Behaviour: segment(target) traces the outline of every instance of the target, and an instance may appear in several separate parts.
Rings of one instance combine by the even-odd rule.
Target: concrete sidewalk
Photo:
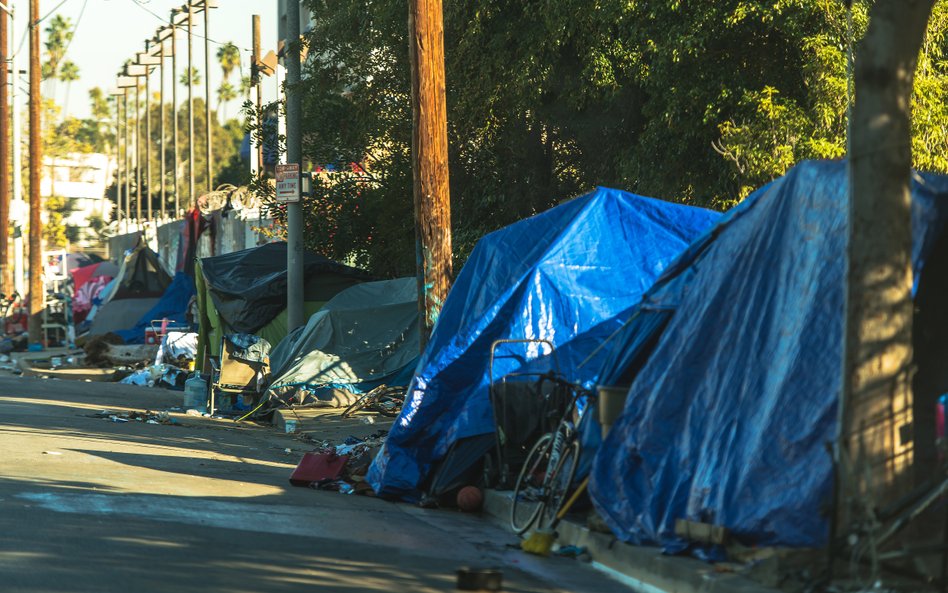
[[[587,549],[595,565],[622,575],[629,586],[644,593],[779,593],[778,589],[767,587],[746,577],[689,557],[665,555],[657,548],[630,545],[617,540],[613,535],[593,531],[578,523],[566,519],[557,526],[557,544],[561,546],[575,546]],[[512,502],[512,491],[489,490],[486,494],[484,511],[500,527],[509,530],[509,521]]]

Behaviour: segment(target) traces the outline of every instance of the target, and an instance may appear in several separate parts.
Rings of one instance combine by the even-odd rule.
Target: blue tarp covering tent
[[[146,329],[150,328],[153,320],[169,319],[169,324],[175,326],[188,325],[187,315],[188,305],[191,299],[196,293],[194,279],[183,272],[176,272],[172,282],[156,304],[138,320],[132,328],[114,332],[124,339],[127,344],[139,344],[144,343]]]
[[[485,236],[478,243],[451,290],[412,381],[405,406],[368,473],[369,482],[378,493],[390,496],[414,496],[432,466],[458,440],[495,431],[488,391],[488,368],[491,345],[497,339],[541,338],[553,342],[561,369],[572,379],[592,381],[594,365],[579,366],[603,339],[623,325],[622,313],[633,307],[669,263],[693,240],[713,224],[720,214],[706,210],[648,198],[602,187],[589,194]],[[518,356],[505,356],[495,365],[495,377],[524,368],[520,365],[548,354],[541,346],[522,346]]]
[[[686,547],[673,533],[678,517],[724,526],[746,545],[822,546],[828,535],[827,505],[832,491],[832,464],[825,445],[835,439],[841,375],[845,258],[848,211],[846,165],[842,162],[806,162],[748,197],[683,254],[655,284],[609,350],[614,354],[600,371],[604,382],[632,382],[625,409],[596,455],[590,486],[592,500],[612,530],[625,542],[662,545],[674,553]],[[942,231],[948,211],[948,177],[915,176],[913,187],[913,262],[917,279],[935,240]]]

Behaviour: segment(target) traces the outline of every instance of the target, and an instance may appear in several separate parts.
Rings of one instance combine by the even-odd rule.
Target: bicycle
[[[510,517],[511,529],[520,536],[535,524],[542,529],[552,524],[563,505],[575,477],[579,462],[580,446],[578,426],[590,408],[595,396],[593,392],[579,385],[571,383],[554,374],[547,374],[540,379],[540,387],[547,380],[569,391],[569,401],[560,421],[554,430],[540,437],[529,453],[517,479],[514,489]],[[576,404],[583,397],[587,398],[587,404],[581,412]]]
[[[348,418],[361,411],[368,411],[375,412],[387,417],[398,417],[404,404],[406,389],[402,387],[392,387],[385,385],[380,385],[359,397],[341,413],[341,417]]]

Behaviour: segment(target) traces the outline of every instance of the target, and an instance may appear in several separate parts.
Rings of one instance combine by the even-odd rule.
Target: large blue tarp
[[[126,344],[144,344],[146,329],[151,328],[152,321],[168,319],[170,325],[179,326],[188,325],[187,312],[191,298],[196,294],[194,279],[183,272],[177,272],[173,280],[154,307],[143,315],[132,328],[115,332],[124,339]]]
[[[723,526],[747,545],[823,546],[828,534],[827,505],[831,502],[832,467],[826,444],[835,440],[842,359],[844,285],[848,213],[846,164],[842,162],[805,162],[758,191],[725,215],[714,229],[689,247],[655,284],[609,350],[612,355],[600,371],[604,382],[632,381],[624,411],[596,455],[590,486],[592,500],[612,530],[625,542],[661,545],[678,552],[686,545],[674,536],[674,523],[679,517]],[[948,210],[948,178],[916,175],[912,183],[913,263],[917,279],[931,247],[943,228]]]
[[[494,432],[494,423],[488,393],[491,343],[499,339],[546,339],[553,343],[561,370],[574,381],[595,381],[596,364],[581,364],[604,339],[623,325],[623,313],[633,307],[670,262],[693,240],[708,229],[720,215],[710,211],[635,195],[603,188],[483,237],[479,242],[455,282],[409,388],[408,399],[382,450],[371,466],[367,479],[378,494],[413,497],[435,461],[443,457],[452,443],[460,439]],[[533,345],[506,346],[494,367],[494,378],[523,369],[550,355],[543,346]]]

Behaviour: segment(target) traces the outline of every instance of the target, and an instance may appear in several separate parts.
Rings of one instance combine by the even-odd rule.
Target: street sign
[[[276,201],[281,203],[300,202],[300,165],[295,163],[294,164],[276,165]]]

